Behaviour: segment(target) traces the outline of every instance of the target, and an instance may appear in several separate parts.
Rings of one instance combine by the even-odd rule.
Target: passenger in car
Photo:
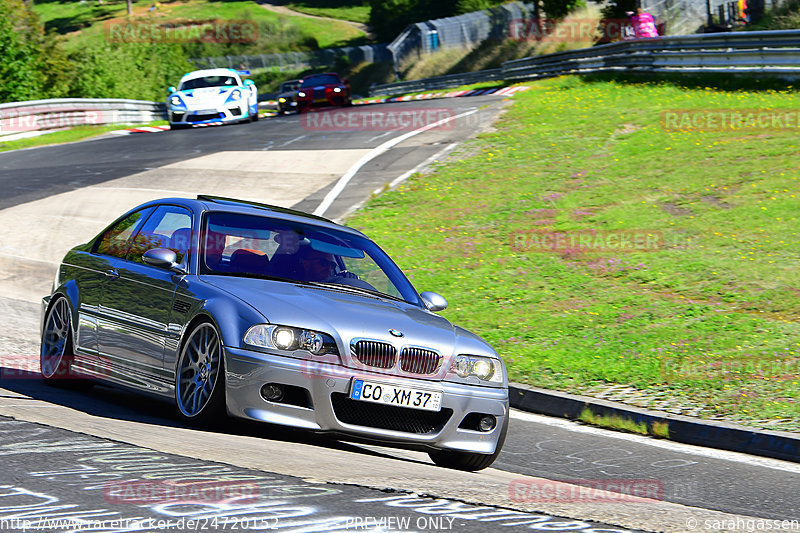
[[[293,231],[288,230],[279,232],[272,238],[279,245],[270,261],[268,273],[273,276],[289,279],[302,279],[302,273],[299,254],[300,244],[300,235]]]
[[[233,272],[256,275],[266,275],[269,264],[269,259],[263,251],[242,248],[234,251],[231,255],[229,268]]]

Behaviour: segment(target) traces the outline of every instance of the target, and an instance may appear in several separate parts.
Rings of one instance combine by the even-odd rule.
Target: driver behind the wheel
[[[308,250],[304,250],[300,259],[301,273],[303,277],[303,281],[324,281],[334,276],[336,265],[333,255],[308,248]]]

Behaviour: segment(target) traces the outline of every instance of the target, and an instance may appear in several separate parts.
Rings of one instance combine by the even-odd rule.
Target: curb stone
[[[782,431],[761,430],[719,421],[710,421],[630,406],[620,403],[584,396],[575,395],[513,383],[509,385],[510,406],[528,412],[577,421],[583,408],[589,408],[597,415],[615,415],[650,425],[654,422],[667,422],[669,429],[669,440],[682,443],[744,453],[800,463],[800,435]]]

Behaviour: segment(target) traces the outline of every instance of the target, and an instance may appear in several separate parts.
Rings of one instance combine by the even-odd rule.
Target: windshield
[[[281,84],[280,91],[282,92],[286,92],[293,91],[298,89],[300,85],[300,81],[295,81],[291,82],[285,82]]]
[[[238,86],[235,76],[225,75],[223,76],[208,76],[190,79],[183,82],[180,86],[179,90],[187,90],[210,87],[227,86]]]
[[[420,300],[414,288],[395,264],[375,243],[364,237],[310,224],[293,222],[261,216],[211,211],[206,217],[203,227],[201,273],[260,278],[325,286],[404,300],[415,305],[420,305]]]
[[[340,85],[341,82],[337,76],[329,75],[320,75],[304,79],[302,82],[301,87],[313,87],[323,85]]]

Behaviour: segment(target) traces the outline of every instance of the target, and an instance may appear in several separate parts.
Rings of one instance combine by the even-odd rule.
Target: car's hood
[[[403,302],[355,293],[346,290],[330,290],[325,288],[258,279],[226,276],[203,276],[203,280],[242,299],[265,316],[270,323],[307,328],[331,334],[346,347],[354,339],[364,338],[389,342],[398,347],[409,345],[431,348],[446,356],[450,356],[456,350],[466,353],[484,353],[489,356],[494,353],[488,345],[478,337],[460,328],[456,328],[446,319],[419,307]],[[389,330],[402,333],[402,337],[394,336]]]
[[[220,103],[224,103],[230,94],[235,89],[243,90],[241,87],[229,86],[220,86],[218,87],[208,87],[179,91],[177,93],[188,106],[218,105]]]

